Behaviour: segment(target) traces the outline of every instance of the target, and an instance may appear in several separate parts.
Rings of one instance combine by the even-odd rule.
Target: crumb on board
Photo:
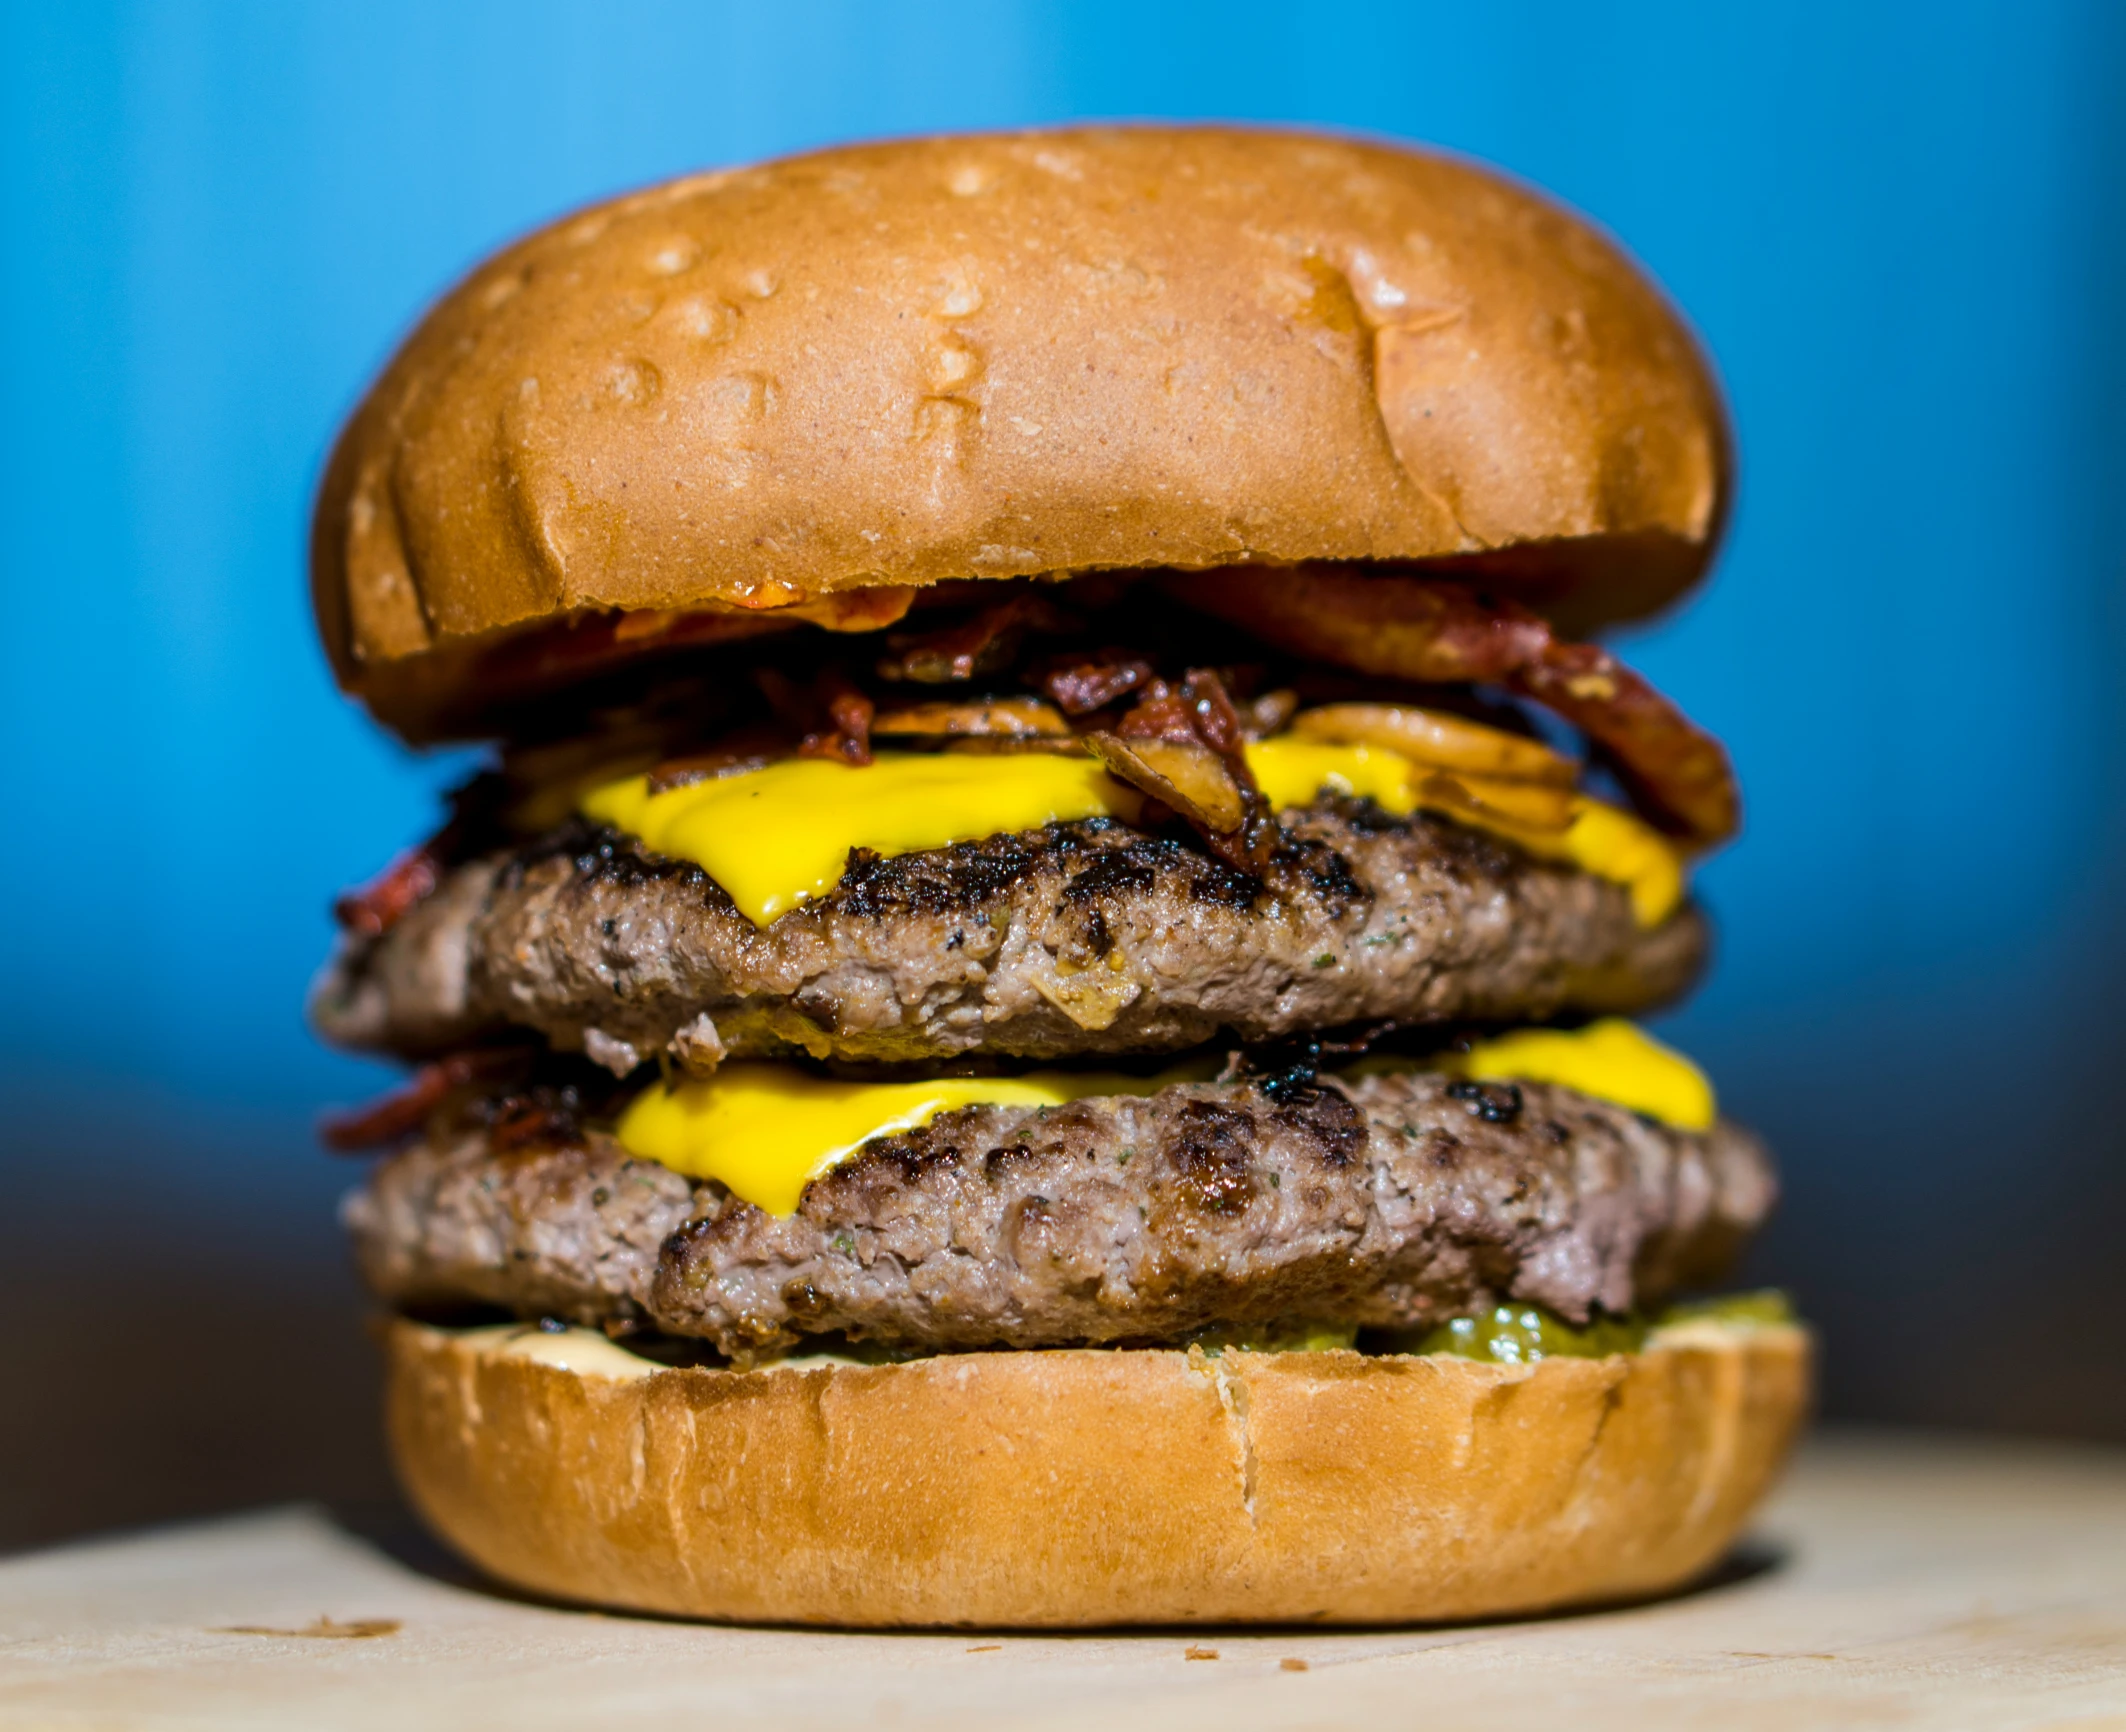
[[[225,1633],[290,1638],[367,1639],[389,1636],[403,1628],[400,1620],[376,1618],[341,1622],[321,1614],[312,1624],[291,1628],[251,1625],[219,1627],[215,1633]]]

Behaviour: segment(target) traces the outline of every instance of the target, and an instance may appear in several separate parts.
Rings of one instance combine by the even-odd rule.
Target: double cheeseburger
[[[436,834],[338,906],[344,939],[313,1001],[325,1037],[413,1067],[401,1091],[327,1127],[333,1147],[382,1152],[344,1216],[387,1323],[389,1431],[405,1486],[438,1533],[493,1575],[543,1595],[670,1614],[849,1625],[1414,1620],[1501,1614],[1663,1590],[1713,1562],[1768,1486],[1806,1405],[1808,1340],[1773,1298],[1707,1299],[1774,1201],[1771,1166],[1691,1064],[1631,1021],[1689,987],[1708,946],[1690,865],[1736,829],[1736,789],[1721,747],[1587,634],[1670,603],[1705,570],[1724,515],[1728,448],[1716,386],[1678,317],[1611,242],[1572,215],[1464,162],[1307,134],[1151,127],[899,141],[678,180],[572,216],[491,258],[427,314],[338,440],[315,517],[315,611],[339,681],[404,740],[496,742]]]

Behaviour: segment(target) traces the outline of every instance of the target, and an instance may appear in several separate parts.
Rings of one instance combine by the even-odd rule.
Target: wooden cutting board
[[[1895,1436],[1839,1436],[1812,1445],[1745,1551],[1709,1586],[1657,1605],[1480,1627],[1353,1633],[1205,1631],[1080,1635],[860,1635],[693,1626],[526,1604],[404,1563],[312,1507],[277,1509],[0,1561],[0,1727],[423,1728],[848,1728],[882,1723],[948,1729],[1098,1724],[1104,1731],[1340,1725],[1496,1732],[1671,1728],[2126,1729],[2126,1452]]]

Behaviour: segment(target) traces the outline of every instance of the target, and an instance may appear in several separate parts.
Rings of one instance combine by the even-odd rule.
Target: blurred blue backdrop
[[[331,690],[308,623],[301,565],[309,495],[334,426],[424,303],[493,246],[578,202],[684,169],[884,132],[1152,114],[1317,122],[1444,144],[1497,162],[1593,213],[1657,273],[1703,332],[1732,392],[1744,465],[1739,510],[1715,583],[1630,652],[1734,748],[1751,799],[1748,835],[1703,876],[1724,932],[1718,973],[1672,1025],[1785,1156],[1791,1203],[1761,1258],[1830,1326],[1834,1409],[2126,1434],[2120,1355],[2096,1330],[2120,1307],[2121,1087],[2121,560],[2126,10],[2097,0],[1774,7],[1372,4],[807,4],[327,3],[15,4],[0,49],[0,321],[6,605],[0,683],[16,842],[0,853],[8,932],[0,1071],[12,1234],[50,1254],[73,1233],[200,1223],[189,1257],[339,1282],[326,1205],[345,1176],[307,1142],[314,1107],[371,1092],[384,1074],[318,1049],[299,1021],[305,981],[329,947],[328,896],[423,830],[453,765],[396,750]],[[1950,1344],[2014,1350],[2030,1376],[2020,1397],[1963,1375]]]

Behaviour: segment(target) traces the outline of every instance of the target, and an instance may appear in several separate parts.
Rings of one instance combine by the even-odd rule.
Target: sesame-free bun
[[[582,1330],[552,1336],[519,1325],[456,1332],[395,1320],[387,1329],[389,1431],[403,1485],[436,1532],[495,1578],[554,1599],[692,1617],[841,1626],[1070,1626],[1211,1622],[1372,1623],[1475,1618],[1646,1595],[1687,1583],[1723,1554],[1775,1476],[1807,1406],[1810,1345],[1799,1327],[1695,1324],[1664,1332],[1637,1355],[1504,1366],[1444,1356],[1101,1350],[961,1354],[873,1368],[844,1363],[760,1370],[660,1369]]]
[[[385,722],[416,738],[477,731],[507,686],[570,664],[522,641],[588,622],[599,658],[659,644],[670,615],[730,614],[734,632],[800,617],[846,630],[880,625],[925,585],[1107,568],[1211,568],[1243,561],[1457,561],[1579,628],[1648,612],[1687,588],[1709,559],[1727,491],[1723,413],[1705,363],[1671,307],[1610,239],[1562,209],[1470,163],[1375,143],[1290,132],[1152,126],[910,140],[842,149],[671,182],[568,217],[482,264],[424,318],[358,408],[331,458],[314,521],[313,598],[336,673]]]

